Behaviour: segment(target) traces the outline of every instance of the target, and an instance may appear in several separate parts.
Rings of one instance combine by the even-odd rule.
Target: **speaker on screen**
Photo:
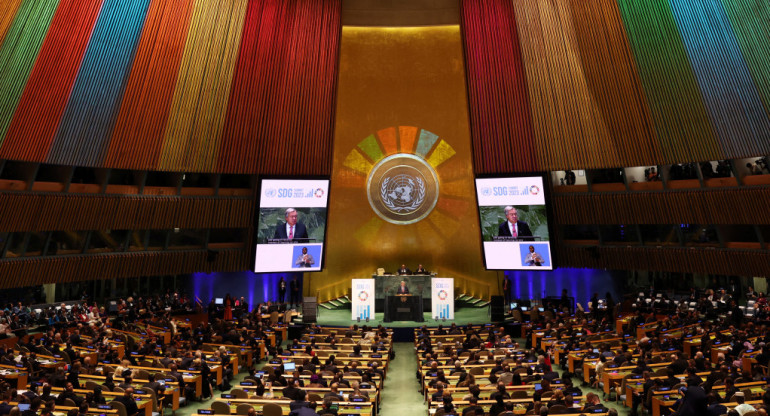
[[[491,321],[496,322],[502,321],[505,319],[505,315],[504,296],[491,296],[490,309],[491,307]]]

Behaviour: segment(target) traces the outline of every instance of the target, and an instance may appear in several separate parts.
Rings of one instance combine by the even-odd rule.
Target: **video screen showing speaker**
[[[485,263],[486,269],[497,270],[550,270],[554,268],[550,246],[549,211],[547,205],[546,189],[543,175],[531,176],[482,178],[476,178],[476,188]]]
[[[324,246],[328,204],[329,179],[262,179],[260,183],[260,196],[257,222],[254,272],[260,273],[271,272],[292,272],[321,271],[323,264]]]

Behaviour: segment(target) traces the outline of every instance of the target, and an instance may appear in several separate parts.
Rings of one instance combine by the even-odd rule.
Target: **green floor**
[[[382,393],[380,416],[396,416],[427,415],[427,404],[423,401],[423,397],[419,392],[419,383],[416,377],[417,365],[416,357],[413,343],[394,343],[393,346],[396,356],[389,364],[387,375]],[[187,416],[196,414],[198,409],[209,409],[214,398],[199,402],[193,402],[178,410],[176,415]],[[620,415],[628,415],[630,410],[618,403],[603,400],[604,404],[608,407],[617,409]],[[249,372],[244,370],[239,373],[231,383],[233,387],[237,386]],[[581,387],[584,394],[593,391],[602,397],[603,393],[599,390],[586,387]],[[323,323],[329,325],[342,325],[342,317],[338,316],[339,323]],[[217,390],[213,395],[218,399],[223,392]],[[581,386],[581,380],[574,379],[575,386]],[[473,322],[485,322],[487,319],[478,319]],[[349,311],[343,311],[348,313],[344,316],[349,317]],[[522,338],[519,343],[525,343]]]

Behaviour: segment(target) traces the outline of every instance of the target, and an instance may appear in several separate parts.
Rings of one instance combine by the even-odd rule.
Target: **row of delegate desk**
[[[381,353],[373,353],[364,351],[366,339],[360,335],[355,335],[351,337],[343,337],[340,342],[334,344],[323,342],[314,342],[314,339],[324,339],[331,335],[336,335],[346,332],[348,328],[322,327],[319,334],[304,334],[298,341],[300,348],[290,349],[292,355],[284,355],[275,357],[266,364],[263,369],[254,374],[258,377],[264,377],[290,361],[300,365],[314,357],[305,354],[304,347],[312,344],[316,353],[324,352],[335,355],[335,363],[339,365],[348,365],[354,361],[364,364],[378,362],[384,375],[375,374],[371,380],[373,388],[359,390],[368,394],[368,400],[349,401],[346,396],[354,389],[342,387],[338,389],[344,400],[336,402],[339,409],[337,415],[376,416],[380,398],[380,392],[384,385],[384,376],[387,372],[392,331],[387,338],[382,339],[386,347]],[[231,414],[235,414],[239,405],[247,405],[253,407],[259,414],[266,404],[275,404],[281,407],[284,415],[289,413],[291,400],[272,397],[268,398],[256,396],[256,383],[246,380],[236,388],[246,392],[248,397],[236,397],[232,394],[223,393],[219,400],[226,403],[229,407]],[[331,387],[302,387],[310,395],[318,395],[317,399],[331,391]],[[362,346],[362,357],[353,357],[342,355],[352,353],[355,345]],[[355,373],[347,373],[342,377],[349,381],[361,381],[362,377]],[[308,384],[312,376],[311,372],[304,371],[299,374],[304,383]],[[335,376],[329,372],[321,371],[318,375],[329,382]],[[201,409],[198,414],[212,414],[213,409]]]

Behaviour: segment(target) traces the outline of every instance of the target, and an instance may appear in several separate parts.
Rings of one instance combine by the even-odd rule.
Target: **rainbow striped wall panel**
[[[27,160],[40,161],[44,160],[55,135],[80,66],[103,0],[61,0],[36,61],[7,132],[1,154],[15,155]],[[30,143],[31,137],[36,139]]]
[[[230,91],[230,86],[242,34],[247,0],[211,0],[197,2],[187,42],[163,144],[159,167],[164,170],[209,171],[215,169],[219,148],[219,140],[224,123]]]
[[[724,159],[770,154],[770,127],[767,104],[770,82],[770,60],[766,60],[770,46],[767,3],[754,0],[603,0],[587,2],[575,0],[462,0],[463,25],[476,172],[498,172],[576,168],[596,168]],[[519,151],[536,153],[538,163],[530,163],[529,153],[501,159],[498,142],[516,134],[522,123],[521,97],[528,97],[534,134],[531,143],[521,143]],[[510,87],[510,78],[519,72],[518,66],[502,64],[511,61],[511,47],[498,41],[502,36],[494,30],[516,30],[526,75],[526,94]],[[501,130],[476,108],[493,108],[496,113],[509,114],[508,131]],[[516,13],[499,13],[512,4]]]
[[[716,133],[722,145],[724,154],[745,157],[762,154],[770,143],[770,123],[724,9],[721,0],[671,0],[672,9],[678,25]]]
[[[177,171],[215,171],[253,173],[275,170],[291,173],[274,152],[257,150],[260,140],[289,160],[299,173],[328,174],[331,170],[331,142],[341,18],[341,1],[316,0],[293,2],[276,0],[6,0],[0,7],[0,158],[84,166]],[[301,150],[311,146],[317,151],[310,153]]]
[[[178,72],[184,51],[194,0],[162,0],[151,2],[128,80],[105,162],[107,166],[122,168],[154,169],[157,165],[163,141],[165,129],[178,76]]]
[[[144,22],[149,0],[105,0],[87,51],[62,120],[58,133],[48,156],[48,162],[59,164],[98,166],[105,154],[111,135],[139,36]]]
[[[770,112],[770,68],[767,63],[770,51],[770,3],[763,0],[723,0],[723,3],[741,50],[751,73],[755,84],[761,97],[766,111]]]
[[[25,0],[20,6],[16,13],[13,21],[6,34],[0,47],[0,145],[4,144],[4,138],[41,46],[48,31],[49,25],[58,5],[58,0]]]

